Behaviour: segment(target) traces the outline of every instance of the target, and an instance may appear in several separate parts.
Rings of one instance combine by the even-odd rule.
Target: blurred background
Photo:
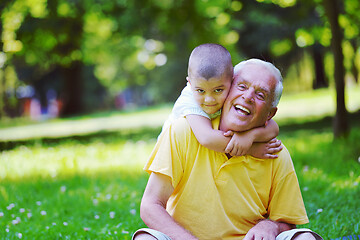
[[[285,94],[308,92],[321,88],[330,88],[335,90],[334,102],[326,102],[335,106],[334,131],[335,136],[343,136],[349,132],[348,113],[346,106],[346,87],[359,89],[360,49],[359,27],[360,23],[360,2],[356,0],[244,0],[240,1],[222,0],[77,0],[1,0],[0,51],[0,119],[10,119],[23,117],[35,120],[41,120],[115,110],[133,109],[174,102],[186,82],[187,62],[191,50],[199,44],[209,42],[223,44],[232,55],[234,65],[242,60],[254,57],[272,62],[281,70],[284,77]]]

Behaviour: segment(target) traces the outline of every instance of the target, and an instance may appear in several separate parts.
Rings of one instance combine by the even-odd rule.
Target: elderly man
[[[166,131],[162,133],[145,169],[151,174],[142,199],[141,208],[141,217],[149,229],[141,229],[134,234],[134,239],[238,239],[251,240],[264,239],[268,240],[313,239],[323,239],[318,235],[307,229],[296,229],[297,224],[306,224],[308,220],[302,198],[294,168],[288,151],[284,148],[275,159],[259,159],[248,155],[236,157],[207,149],[199,144],[185,118],[181,118],[174,122]],[[282,78],[280,72],[272,64],[256,59],[240,62],[234,69],[234,80],[229,94],[223,108],[221,117],[213,120],[213,127],[225,131],[244,131],[257,127],[262,126],[275,115],[282,90]]]

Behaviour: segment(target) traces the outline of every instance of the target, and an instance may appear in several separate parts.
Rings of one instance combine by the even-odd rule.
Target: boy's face
[[[221,109],[228,94],[231,86],[232,79],[228,77],[223,74],[224,76],[207,79],[200,77],[195,76],[193,77],[187,77],[188,82],[190,83],[193,94],[195,100],[204,111],[208,114],[213,114]]]

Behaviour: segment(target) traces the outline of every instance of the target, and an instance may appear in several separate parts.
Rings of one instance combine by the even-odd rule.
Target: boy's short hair
[[[195,76],[204,78],[208,80],[208,79],[221,76],[225,73],[231,80],[233,75],[233,67],[230,54],[226,48],[221,45],[217,44],[210,43],[206,43],[198,46],[193,50],[189,58],[188,69],[188,75],[190,78]]]

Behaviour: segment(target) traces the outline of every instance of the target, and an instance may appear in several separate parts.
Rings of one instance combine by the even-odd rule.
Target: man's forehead
[[[274,79],[275,81],[275,77],[269,70],[262,66],[260,66],[253,64],[249,64],[249,67],[251,66],[251,65],[256,67],[254,68],[246,68],[248,66],[244,66],[244,68],[239,71],[235,76],[234,74],[234,83],[237,83],[236,84],[245,82],[248,83],[255,83],[263,85],[269,86]]]

